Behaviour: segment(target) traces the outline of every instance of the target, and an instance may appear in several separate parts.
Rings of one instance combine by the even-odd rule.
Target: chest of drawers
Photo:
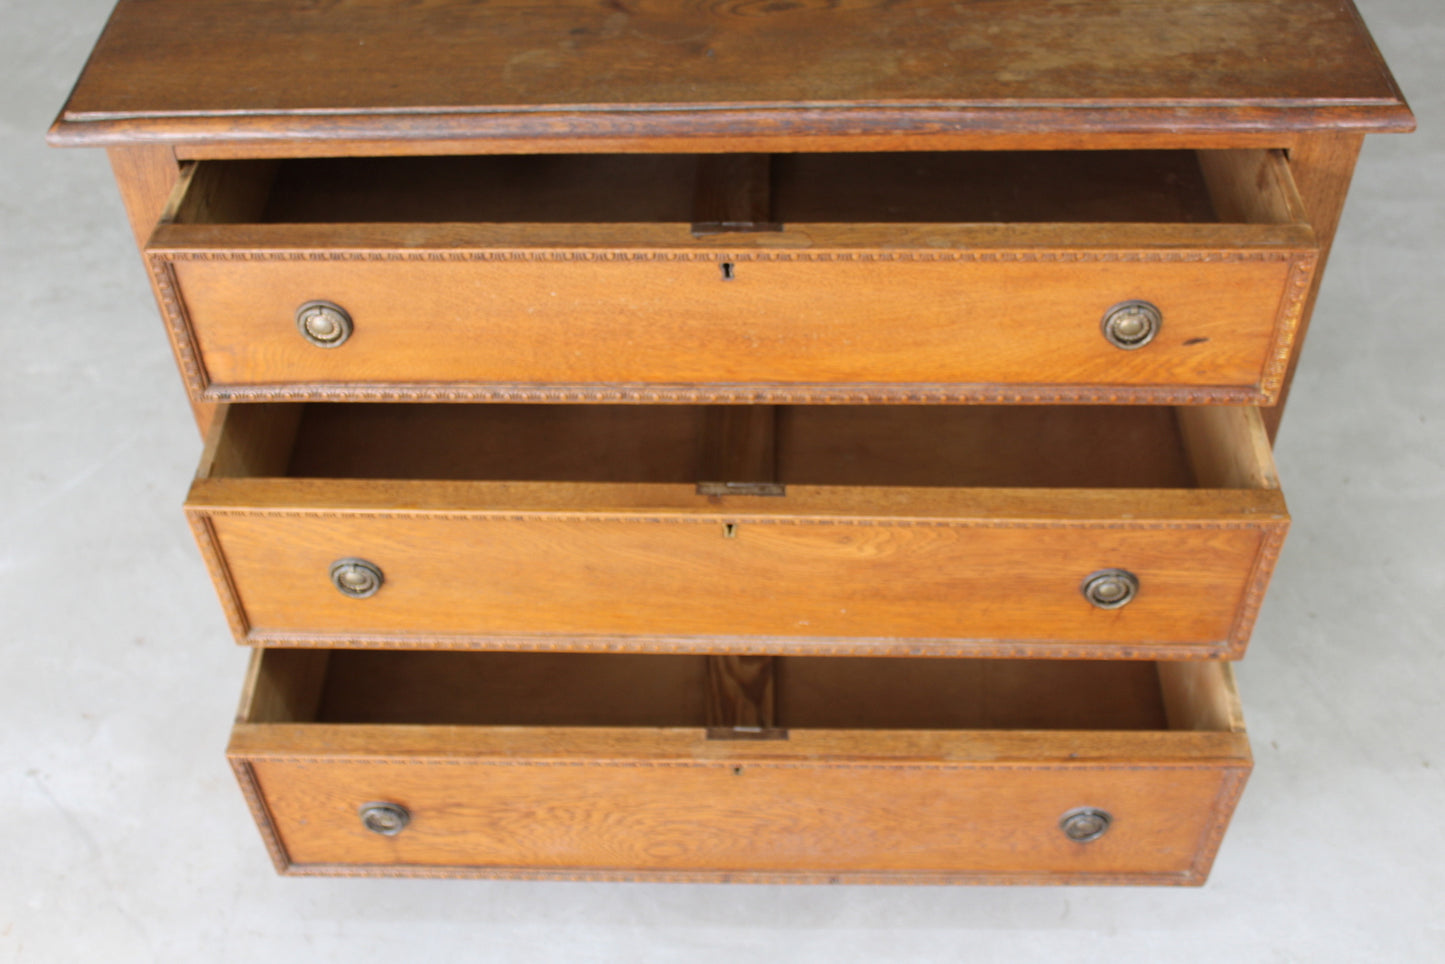
[[[278,869],[298,873],[746,880],[1201,883],[1252,764],[1228,661],[1243,656],[1289,519],[1269,451],[1362,135],[1414,123],[1348,0],[1274,0],[816,4],[348,3],[121,1],[51,136],[54,143],[107,146],[206,447],[185,507],[237,642],[256,647],[228,753]]]

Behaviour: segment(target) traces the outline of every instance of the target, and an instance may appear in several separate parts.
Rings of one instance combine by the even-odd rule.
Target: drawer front
[[[1036,883],[1099,882],[1201,883],[1248,769],[1242,765],[1040,764],[954,764],[936,761],[897,765],[807,760],[805,740],[794,759],[760,761],[746,758],[564,761],[455,759],[429,761],[369,753],[362,759],[239,757],[237,766],[284,870],[302,873],[401,873],[557,877],[632,877],[929,882],[976,879]],[[1106,834],[1088,843],[1071,840],[1059,826],[1065,815],[1084,808],[1102,810],[1113,818]],[[410,820],[400,833],[388,837],[366,829],[359,814],[373,802],[403,806]]]
[[[649,248],[418,248],[384,238],[371,248],[164,248],[153,242],[151,256],[193,392],[205,399],[350,398],[533,400],[578,399],[784,401],[956,400],[1201,401],[1268,403],[1275,400],[1314,261],[1312,251],[1277,248],[1101,248],[1078,244],[1009,250],[983,241],[983,250],[892,249],[885,238],[872,247],[828,247],[802,229],[734,250],[692,241]],[[1104,319],[1115,306],[1136,300],[1154,305],[1163,319],[1156,338],[1142,347],[1125,351],[1104,337]],[[353,325],[347,341],[331,348],[312,345],[297,330],[297,309],[318,300],[342,307]],[[960,243],[943,231],[939,246]]]
[[[1124,521],[1087,517],[1052,521],[839,520],[809,516],[807,493],[799,492],[797,517],[770,518],[700,506],[692,519],[541,513],[522,519],[488,514],[207,511],[197,518],[242,641],[256,644],[444,646],[453,647],[922,653],[1219,654],[1245,645],[1283,530],[1279,520],[1236,518]],[[1117,610],[1094,606],[1081,589],[1090,575],[1117,568],[1137,577],[1137,596]],[[373,596],[352,599],[334,586],[329,574],[337,560],[361,558],[380,569],[383,583]]]

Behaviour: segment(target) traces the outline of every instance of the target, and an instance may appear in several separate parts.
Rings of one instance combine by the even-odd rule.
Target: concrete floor
[[[200,449],[103,154],[46,150],[41,138],[104,20],[110,0],[0,0],[0,531],[0,961],[381,961],[385,960],[736,961],[752,951],[776,960],[879,961],[1445,961],[1445,645],[1445,559],[1440,550],[1445,511],[1445,366],[1441,359],[1445,157],[1445,8],[1436,0],[1359,0],[1362,10],[1419,116],[1422,132],[1367,142],[1277,454],[1295,522],[1249,653],[1238,671],[1258,764],[1208,885],[1200,890],[682,886],[278,879],[221,757],[246,655],[232,642],[178,507]]]

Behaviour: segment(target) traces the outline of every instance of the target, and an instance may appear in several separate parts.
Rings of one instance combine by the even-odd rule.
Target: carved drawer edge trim
[[[276,754],[260,752],[246,754],[239,761],[249,766],[251,761],[293,766],[332,765],[392,767],[503,767],[657,769],[731,768],[739,765],[755,769],[808,770],[832,769],[892,771],[937,771],[941,770],[1059,772],[1086,770],[1134,772],[1191,771],[1221,771],[1240,767],[1237,757],[1217,757],[1209,759],[1152,763],[1130,763],[1099,759],[1082,759],[1053,763],[1020,763],[941,759],[932,761],[910,759],[893,762],[883,760],[815,759],[781,760],[738,756],[714,759],[638,759],[629,757],[542,759],[451,757],[414,755],[384,757],[357,752],[343,752],[332,755]],[[1069,731],[1057,731],[1062,738]]]
[[[205,400],[205,391],[210,382],[199,347],[194,329],[179,293],[179,285],[171,260],[151,254],[146,258],[167,332],[184,381],[192,397],[198,400]]]
[[[1274,404],[1277,400],[1293,354],[1298,331],[1302,321],[1309,293],[1315,280],[1318,256],[1315,252],[1292,256],[1289,274],[1281,300],[1260,386],[1261,392],[1269,400],[1260,404]]]
[[[1252,633],[1289,528],[1288,520],[1279,523],[1262,526],[1263,532],[1262,540],[1247,580],[1245,593],[1237,610],[1237,615],[1229,636],[1231,655],[1240,656]]]
[[[317,384],[217,385],[201,381],[191,382],[191,369],[186,369],[188,382],[199,401],[412,401],[575,402],[769,404],[966,403],[993,404],[1048,404],[1093,403],[1160,405],[1239,404],[1268,405],[1276,401],[1284,365],[1276,359],[1269,364],[1276,368],[1274,388],[1212,386],[1204,387],[1154,386],[1123,387],[1115,385],[1064,387],[1046,384],[997,385],[900,383],[896,385],[857,383],[798,385],[745,385],[583,384],[549,385],[513,383],[443,384],[420,383],[388,384],[365,383]],[[1288,361],[1289,344],[1287,339],[1279,356]]]
[[[1202,881],[1209,875],[1228,828],[1231,819],[1241,798],[1252,768],[1252,763],[1241,767],[1230,767],[1225,770],[1220,788],[1212,804],[1213,818],[1207,826],[1205,835],[1198,846],[1190,874]]]
[[[199,550],[215,587],[230,628],[237,639],[244,639],[252,630],[241,602],[240,596],[219,539],[211,520],[211,513],[187,511],[186,515]]]
[[[364,878],[491,879],[575,882],[676,883],[923,885],[969,885],[986,886],[1009,885],[1153,885],[1200,886],[1206,881],[1193,867],[1187,872],[1089,873],[930,871],[708,871],[573,869],[539,869],[520,867],[497,867],[307,864],[289,864],[278,869],[286,875]]]
[[[1164,531],[1215,530],[1253,530],[1271,526],[1275,521],[1268,518],[1231,520],[1227,519],[1165,522],[1133,521],[1105,521],[1088,518],[1040,520],[825,515],[821,513],[810,517],[771,515],[745,511],[706,514],[688,510],[617,509],[579,510],[455,509],[417,510],[319,509],[280,507],[197,507],[194,512],[208,516],[386,520],[428,519],[442,521],[503,521],[616,522],[652,524],[696,524],[715,525],[722,520],[738,523],[799,526],[920,527],[1008,529],[1079,529]]]
[[[347,261],[434,261],[656,262],[860,262],[1063,263],[1191,263],[1224,264],[1295,261],[1300,257],[1296,251],[1265,248],[1087,250],[1071,249],[891,249],[887,250],[828,247],[761,250],[747,247],[695,250],[609,244],[595,249],[548,246],[496,248],[396,248],[387,246],[343,248],[248,247],[239,249],[206,247],[158,247],[151,252],[152,261],[297,261],[320,262]]]
[[[257,825],[276,870],[280,873],[288,873],[293,865],[282,843],[274,821],[264,800],[253,768],[250,763],[243,759],[232,758],[230,762],[246,803]]]
[[[990,640],[867,638],[816,638],[687,636],[555,636],[500,633],[493,635],[452,635],[430,634],[382,635],[299,633],[255,631],[235,637],[243,644],[273,648],[423,650],[659,654],[697,654],[831,656],[1042,658],[1061,659],[1206,660],[1239,655],[1248,639],[1233,646],[1223,642],[1159,643],[1058,642],[1046,640]]]

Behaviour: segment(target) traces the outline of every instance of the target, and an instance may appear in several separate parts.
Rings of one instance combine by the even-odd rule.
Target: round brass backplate
[[[384,577],[380,568],[367,560],[356,558],[345,558],[336,561],[330,567],[329,576],[336,588],[345,595],[355,598],[366,598],[375,594],[382,586]]]
[[[386,802],[371,802],[363,805],[359,810],[359,815],[366,829],[381,836],[396,836],[410,823],[410,814],[406,808],[398,804]]]
[[[1081,587],[1082,593],[1091,604],[1102,609],[1117,609],[1124,606],[1134,599],[1139,589],[1139,579],[1129,571],[1121,569],[1105,569],[1093,573],[1086,577]]]
[[[1156,337],[1162,325],[1162,314],[1157,307],[1147,301],[1133,300],[1116,305],[1108,310],[1103,317],[1101,327],[1104,337],[1116,347],[1127,350],[1137,349],[1146,345]]]
[[[1106,833],[1112,821],[1111,814],[1098,808],[1082,807],[1068,811],[1061,817],[1059,825],[1066,836],[1071,840],[1082,843],[1086,843],[1098,839]]]
[[[298,308],[296,314],[296,323],[299,333],[312,345],[323,348],[335,348],[346,342],[353,332],[353,323],[348,313],[338,305],[323,301],[310,301]]]

